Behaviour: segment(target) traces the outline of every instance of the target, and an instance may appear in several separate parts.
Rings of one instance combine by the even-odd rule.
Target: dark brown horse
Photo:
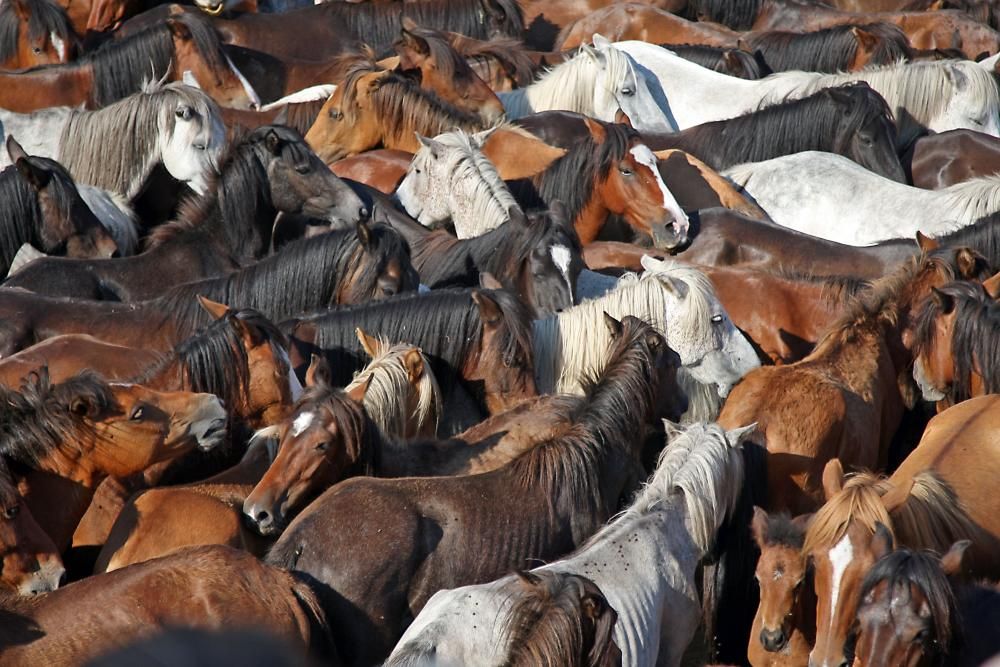
[[[740,45],[751,51],[759,51],[773,72],[798,70],[833,73],[848,71],[858,71],[868,66],[889,65],[912,58],[912,50],[905,34],[895,25],[883,23],[870,23],[833,26],[808,33],[777,31],[748,33],[741,38]]]
[[[38,525],[24,501],[10,473],[4,460],[0,457],[0,595],[14,594],[27,596],[54,590],[61,584],[65,571],[59,553],[51,539]]]
[[[667,48],[683,58],[714,71],[749,80],[757,80],[765,77],[773,73],[758,51],[752,53],[736,48],[714,47],[695,44],[662,44]]]
[[[148,251],[137,256],[102,262],[78,260],[38,259],[3,284],[53,296],[105,300],[138,301],[155,298],[171,286],[224,274],[266,256],[271,246],[271,234],[278,211],[317,217],[340,229],[369,217],[364,203],[316,157],[295,131],[281,126],[267,126],[254,131],[233,148],[220,166],[221,172],[205,194],[182,207],[178,220],[156,229],[147,241]]]
[[[429,597],[439,589],[492,580],[531,559],[550,559],[570,551],[592,534],[615,510],[637,481],[642,427],[653,406],[659,366],[670,349],[650,326],[630,317],[620,324],[611,320],[616,335],[607,372],[587,389],[588,399],[567,431],[543,443],[495,472],[462,477],[385,480],[359,477],[336,486],[314,502],[289,526],[270,553],[268,561],[306,572],[321,582],[324,608],[338,632],[335,638],[348,664],[368,664],[385,656]],[[359,502],[368,509],[361,517],[355,512]],[[353,519],[342,521],[346,511]]]
[[[917,187],[936,190],[975,178],[1000,173],[1000,139],[980,132],[962,129],[933,134],[918,138],[903,159],[904,166],[911,176],[912,184]]]

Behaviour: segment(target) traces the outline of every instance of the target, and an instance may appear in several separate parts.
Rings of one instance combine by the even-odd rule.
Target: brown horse
[[[970,130],[953,130],[920,137],[903,158],[903,164],[910,174],[913,186],[936,190],[979,177],[1000,173],[1000,139],[983,133]]]
[[[797,70],[833,73],[848,71],[858,71],[868,66],[889,65],[905,60],[910,60],[914,55],[906,35],[895,25],[884,23],[840,25],[805,33],[778,31],[769,31],[746,33],[741,37],[740,46],[750,51],[759,51],[770,69],[775,72]]]
[[[49,537],[38,525],[24,501],[12,478],[4,460],[0,457],[0,595],[14,594],[26,596],[54,590],[60,585],[65,573],[59,553]]]
[[[78,38],[68,20],[64,9],[55,0],[15,0],[0,6],[0,69],[5,70],[25,69],[42,65],[65,63],[75,58],[78,50]]]
[[[878,541],[893,538],[906,547],[944,551],[957,540],[972,540],[966,560],[969,572],[975,576],[997,578],[1000,566],[995,556],[1000,545],[1000,507],[991,487],[1000,471],[1000,450],[995,436],[1000,412],[1000,395],[990,395],[967,400],[933,417],[917,447],[888,479],[865,473],[845,479],[839,461],[831,459],[822,476],[827,501],[810,524],[802,551],[814,562],[817,603],[817,636],[810,663],[817,665],[843,665],[846,642],[860,598],[861,581],[876,559]],[[879,536],[878,524],[883,524],[889,535]]]
[[[544,51],[551,51],[560,30],[577,20],[610,5],[616,4],[611,0],[527,0],[522,3],[524,14],[525,39],[532,48]],[[647,4],[663,10],[680,13],[687,4],[686,0],[648,0]]]
[[[980,284],[972,282],[951,283],[935,290],[918,316],[911,342],[915,356],[913,376],[921,389],[925,400],[937,402],[939,410],[972,397],[1000,391],[1000,354],[997,337],[1000,332],[1000,307],[996,300],[1000,297],[1000,274]]]
[[[820,481],[824,464],[834,457],[852,466],[885,469],[889,444],[907,407],[916,401],[916,390],[909,371],[913,358],[902,342],[903,332],[911,327],[918,307],[930,290],[958,277],[969,279],[984,277],[983,260],[968,249],[945,249],[936,250],[906,264],[862,293],[804,360],[787,366],[758,368],[747,375],[732,391],[718,418],[725,429],[757,422],[768,451],[768,510],[783,510],[798,514],[814,510],[822,500]]]
[[[809,516],[805,515],[791,519],[785,514],[771,515],[755,506],[751,532],[760,551],[755,574],[760,590],[760,600],[751,632],[747,654],[748,660],[753,667],[798,667],[808,663],[808,653],[813,646],[815,631],[815,604],[811,572],[801,552]]]
[[[656,44],[692,44],[721,47],[736,47],[741,34],[720,25],[712,23],[692,22],[674,14],[644,3],[614,3],[586,15],[565,27],[556,38],[554,49],[566,51],[591,42],[595,34],[603,35],[612,41],[638,40]]]
[[[300,577],[259,562],[254,556],[226,547],[198,547],[166,557],[81,581],[52,593],[23,601],[11,599],[0,602],[0,665],[50,665],[54,667],[74,667],[157,629],[174,626],[214,629],[238,627],[251,628],[313,650],[315,656],[334,666],[340,663],[329,642],[329,630],[313,590]]]
[[[512,90],[530,85],[534,79],[536,66],[521,42],[510,38],[497,38],[487,41],[476,40],[454,32],[446,32],[447,37],[450,43],[467,61],[477,75],[486,82],[495,93]]]
[[[436,590],[492,580],[529,559],[550,559],[570,551],[592,534],[617,508],[642,473],[638,461],[642,429],[653,408],[659,366],[670,350],[651,326],[628,316],[621,324],[609,318],[615,336],[609,372],[587,389],[588,399],[566,432],[538,445],[506,466],[485,474],[455,477],[394,479],[357,478],[343,482],[321,496],[293,521],[267,557],[269,561],[306,572],[322,583],[323,606],[337,631],[337,644],[348,664],[367,664],[385,657],[410,622]],[[359,503],[368,509],[362,516],[356,513]]]
[[[699,45],[677,44],[664,44],[663,46],[683,58],[714,71],[736,77],[751,80],[761,79],[773,73],[759,52],[750,53],[737,48],[715,47]]]

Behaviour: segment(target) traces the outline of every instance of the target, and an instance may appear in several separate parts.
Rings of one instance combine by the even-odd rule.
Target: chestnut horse
[[[1000,402],[999,395],[989,395],[964,401],[935,416],[928,425],[919,444],[888,479],[865,473],[844,480],[840,462],[831,459],[822,476],[827,501],[811,522],[802,551],[814,562],[817,603],[817,630],[815,647],[810,656],[810,665],[843,665],[847,636],[853,624],[860,597],[862,580],[876,559],[878,541],[894,539],[906,547],[944,551],[957,540],[972,540],[965,562],[972,576],[998,578],[1000,566],[995,556],[1000,545],[1000,504],[991,484],[1000,472],[1000,451],[996,437]]]
[[[322,583],[321,599],[332,625],[337,628],[337,644],[348,665],[362,665],[385,658],[406,627],[436,590],[492,580],[531,559],[549,560],[576,548],[612,515],[643,474],[637,460],[643,427],[653,408],[660,365],[670,351],[659,334],[636,318],[626,317],[622,323],[609,318],[614,340],[609,371],[587,388],[588,399],[567,431],[543,442],[505,466],[488,473],[456,477],[391,479],[357,478],[343,482],[322,495],[290,524],[269,554],[268,561],[308,573]],[[356,513],[359,501],[368,509],[362,516]],[[352,563],[350,570],[332,564]],[[341,520],[346,510],[353,519]]]
[[[189,549],[173,555],[81,581],[50,594],[26,601],[8,599],[0,602],[0,666],[36,664],[57,667],[75,667],[157,629],[180,626],[213,629],[241,627],[276,636],[313,651],[325,664],[340,665],[332,648],[324,614],[310,585],[297,575],[263,564],[251,555],[221,545]]]
[[[0,70],[10,70],[25,69],[42,65],[64,63],[74,59],[78,49],[78,38],[67,18],[65,10],[54,0],[13,0],[0,6]]]
[[[49,537],[38,525],[24,501],[10,473],[4,460],[0,457],[0,596],[12,594],[28,596],[55,590],[62,582],[65,572],[59,553]]]
[[[916,390],[909,372],[912,357],[902,341],[904,331],[910,328],[919,305],[930,290],[958,277],[968,279],[985,277],[981,262],[971,250],[944,248],[910,261],[860,295],[805,360],[782,367],[762,367],[747,374],[731,393],[719,416],[719,423],[728,429],[756,422],[768,452],[768,510],[783,510],[798,514],[814,510],[821,502],[820,478],[826,461],[838,457],[850,466],[885,469],[889,446],[906,408],[916,401]]]

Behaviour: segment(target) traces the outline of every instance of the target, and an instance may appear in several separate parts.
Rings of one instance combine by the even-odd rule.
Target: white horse
[[[723,173],[746,190],[777,224],[818,237],[850,245],[867,245],[892,238],[913,238],[918,230],[933,237],[970,224],[981,217],[1000,210],[1000,176],[984,177],[956,184],[940,190],[926,190],[897,183],[871,172],[842,156],[819,152],[803,152],[762,162],[736,166]]]
[[[748,372],[760,365],[757,355],[742,333],[736,328],[718,299],[708,278],[695,268],[673,260],[660,261],[645,255],[641,260],[645,271],[641,276],[624,276],[610,293],[545,319],[535,320],[533,334],[536,384],[540,392],[582,393],[581,377],[606,365],[610,335],[600,324],[604,311],[616,318],[632,315],[648,322],[664,336],[669,346],[679,354],[683,368],[701,384],[717,384],[719,395],[724,398],[734,384]]]
[[[665,107],[669,119],[681,130],[709,121],[732,118],[784,100],[802,98],[821,89],[856,81],[865,81],[886,100],[896,119],[900,145],[908,143],[922,127],[937,132],[965,128],[1000,137],[1000,95],[990,73],[971,61],[929,61],[883,66],[845,74],[827,74],[803,72],[787,72],[774,74],[761,80],[750,81],[714,72],[682,58],[667,49],[640,41],[615,42],[615,47],[627,53],[660,83],[651,89]]]
[[[422,146],[411,161],[405,177],[396,190],[395,197],[409,215],[425,226],[433,228],[452,222],[459,239],[478,237],[508,221],[508,210],[521,211],[519,206],[493,164],[480,150],[492,130],[469,135],[461,131],[448,132],[431,139],[417,136]]]
[[[737,506],[745,472],[740,447],[755,425],[727,431],[715,424],[694,424],[673,437],[659,459],[656,471],[628,509],[599,531],[573,555],[533,571],[576,574],[592,580],[617,614],[613,640],[621,652],[621,664],[633,667],[678,665],[701,620],[701,604],[695,577],[697,565],[713,546],[721,525]],[[505,665],[510,651],[509,614],[518,593],[514,575],[489,583],[436,592],[401,638],[385,665],[394,667],[472,665],[487,667]]]
[[[649,89],[646,77],[639,73],[632,58],[614,46],[607,40],[597,35],[593,38],[596,49],[584,44],[575,56],[548,71],[532,85],[511,91],[497,93],[510,121],[537,112],[551,110],[573,111],[608,122],[614,122],[619,108],[623,111],[637,130],[652,132],[675,132],[678,128],[668,121]]]
[[[226,132],[218,105],[201,90],[179,83],[150,83],[140,92],[99,110],[86,111],[61,107],[23,114],[0,110],[0,128],[3,136],[14,136],[29,154],[48,157],[61,162],[78,182],[96,186],[132,199],[156,165],[161,162],[173,178],[188,184],[198,194],[205,191],[226,143]],[[0,156],[0,168],[9,165],[9,158],[4,152]]]

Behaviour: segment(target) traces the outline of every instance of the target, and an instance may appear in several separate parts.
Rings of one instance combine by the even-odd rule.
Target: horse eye
[[[634,175],[634,171],[628,166],[622,163],[619,168],[621,174],[626,177]]]
[[[331,109],[329,113],[330,118],[334,120],[340,120],[343,115],[341,111],[335,109]]]
[[[329,446],[329,441],[323,441],[316,445],[315,450],[320,452],[324,452],[328,450]]]
[[[8,519],[13,519],[17,517],[19,513],[19,509],[20,509],[19,505],[14,505],[4,510],[4,516]]]
[[[295,171],[300,174],[307,174],[311,171],[311,167],[307,164],[305,165],[298,165],[295,167]]]
[[[135,408],[129,418],[134,421],[140,420],[143,418],[144,412],[143,407],[139,407]]]
[[[37,55],[42,53],[42,48],[37,46],[36,46],[32,48],[33,52],[33,53]]]
[[[189,107],[183,107],[178,109],[175,113],[176,116],[186,121],[190,120],[193,116],[193,110]]]
[[[635,90],[631,88],[623,88],[621,93],[625,96],[632,96],[635,92]]]
[[[718,324],[722,323],[723,319],[723,317],[720,313],[711,317],[711,322],[714,324]]]

